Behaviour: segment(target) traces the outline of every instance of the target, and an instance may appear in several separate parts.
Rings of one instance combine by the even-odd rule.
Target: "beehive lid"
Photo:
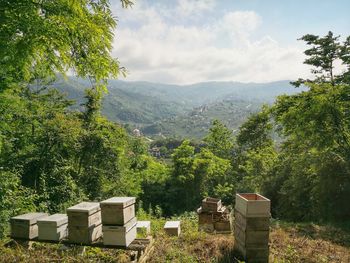
[[[97,202],[83,202],[81,203],[80,203],[67,209],[67,213],[74,212],[86,213],[89,215],[90,215],[100,210],[100,204]]]
[[[164,228],[178,228],[180,225],[180,221],[167,221],[165,224]]]
[[[136,198],[134,197],[113,197],[111,198],[110,198],[101,202],[101,206],[108,205],[113,205],[123,207],[123,208],[131,205],[135,203],[136,202]]]
[[[66,214],[55,214],[50,216],[41,218],[37,220],[38,225],[49,225],[54,227],[58,227],[60,226],[68,223],[68,218]]]
[[[212,203],[216,204],[222,201],[221,200],[221,199],[209,197],[207,197],[203,199],[202,202],[207,203]]]
[[[11,222],[16,223],[22,223],[30,225],[36,224],[38,219],[41,218],[46,217],[49,215],[46,213],[38,213],[34,212],[36,213],[29,213],[17,216],[11,218]]]
[[[150,227],[151,222],[149,221],[138,221],[137,224],[137,228],[146,228]]]

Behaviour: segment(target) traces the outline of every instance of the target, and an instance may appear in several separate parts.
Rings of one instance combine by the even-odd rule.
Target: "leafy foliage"
[[[49,77],[54,77],[57,72],[65,74],[68,69],[74,70],[79,76],[90,77],[100,85],[103,79],[119,75],[120,71],[119,62],[111,57],[110,53],[114,36],[113,31],[116,25],[116,21],[112,15],[108,1],[86,1],[82,0],[74,1],[34,1],[16,0],[14,1],[2,1],[1,6],[0,49],[0,87],[7,88],[20,82],[25,83]],[[123,6],[128,6],[132,3],[127,0],[121,0]]]

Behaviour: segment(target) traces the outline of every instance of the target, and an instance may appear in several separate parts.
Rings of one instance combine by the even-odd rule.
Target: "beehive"
[[[216,233],[224,232],[228,232],[232,231],[232,224],[231,220],[227,220],[229,221],[222,221],[214,222],[214,229],[218,232]]]
[[[203,199],[202,202],[202,211],[205,212],[214,212],[219,211],[222,205],[221,200],[216,198],[206,197],[208,198]]]
[[[67,209],[67,211],[69,227],[74,226],[85,226],[87,227],[93,225],[97,225],[101,224],[101,217],[100,206],[98,202],[83,202]]]
[[[102,235],[102,224],[96,226],[94,225],[88,227],[84,226],[85,227],[77,226],[68,226],[68,237],[70,242],[74,243],[85,244],[89,244],[99,239]]]
[[[102,234],[101,215],[100,205],[96,202],[83,202],[67,209],[68,221],[68,237],[71,242],[76,243],[84,243],[88,244],[100,238]]]
[[[44,217],[46,217],[49,215],[46,213],[27,213],[29,214],[18,215],[20,216],[13,217],[10,219],[11,229],[11,237],[13,238],[28,239],[28,240],[33,239],[38,237],[38,229],[37,220]]]
[[[127,247],[135,240],[137,233],[137,228],[136,230],[137,221],[135,216],[133,219],[132,219],[123,226],[109,225],[103,225],[103,243],[106,245],[124,246]]]
[[[136,226],[137,230],[138,233],[143,234],[149,235],[151,232],[151,222],[149,221],[138,221]]]
[[[180,221],[167,221],[164,227],[165,232],[169,235],[172,236],[179,236],[181,231],[180,226]]]
[[[243,194],[237,194],[236,196],[236,200],[235,209],[244,216],[247,217],[270,217],[270,200],[259,194],[251,193],[245,193]]]
[[[135,205],[136,197],[114,197],[103,201],[100,204],[101,208],[102,220],[102,225],[118,225],[122,226],[128,222],[135,217]]]
[[[258,194],[250,193],[236,195],[235,216],[235,228],[234,232],[235,240],[235,249],[241,253],[247,262],[261,262],[263,263],[268,262],[269,254],[269,249],[268,245],[269,237],[269,229],[270,207],[270,200]]]
[[[222,232],[231,232],[232,228],[231,216],[229,211],[226,207],[221,205],[221,201],[217,202],[214,203],[219,204],[219,205],[217,209],[212,206],[212,212],[204,211],[202,207],[201,206],[198,210],[197,208],[198,218],[198,226],[200,231],[203,231],[211,233],[212,232],[217,231],[217,233]],[[217,200],[219,199],[214,199]]]
[[[47,240],[58,241],[67,237],[68,231],[68,218],[66,214],[55,214],[50,216],[41,218],[37,220],[39,236],[38,237],[39,240]]]

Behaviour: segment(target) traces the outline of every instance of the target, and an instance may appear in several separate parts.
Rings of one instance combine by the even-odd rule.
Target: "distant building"
[[[154,147],[150,149],[149,150],[149,154],[154,157],[159,158],[161,157],[161,152],[159,147]]]
[[[132,132],[134,136],[139,137],[142,135],[141,131],[138,129],[134,129]]]

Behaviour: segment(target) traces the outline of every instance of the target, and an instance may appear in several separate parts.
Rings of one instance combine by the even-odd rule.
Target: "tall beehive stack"
[[[199,229],[207,232],[211,232],[215,231],[220,232],[226,232],[231,231],[231,218],[229,210],[224,206],[222,204],[220,199],[212,198],[208,197],[202,200],[202,205],[197,211],[199,218]]]
[[[235,240],[235,250],[241,253],[247,262],[262,263],[268,262],[269,258],[269,249],[268,245],[269,237],[270,202],[270,200],[258,194],[245,193],[247,194],[236,194],[235,217],[235,228],[234,232]]]
[[[123,246],[128,247],[131,242],[135,240],[137,233],[136,227],[137,223],[137,220],[135,216],[135,197],[114,197],[103,201],[100,203],[102,216],[103,232],[103,241],[105,245],[110,245]]]
[[[48,214],[44,213],[29,213],[27,214],[21,215],[14,217],[12,217],[10,221],[11,225],[11,237],[13,238],[17,238],[29,240],[33,239],[38,237],[38,229],[37,220],[48,216]]]
[[[101,211],[99,203],[95,202],[83,202],[67,209],[68,221],[68,237],[71,242],[75,243],[79,243],[88,244],[93,242],[97,240],[101,237],[102,233],[101,215]]]

